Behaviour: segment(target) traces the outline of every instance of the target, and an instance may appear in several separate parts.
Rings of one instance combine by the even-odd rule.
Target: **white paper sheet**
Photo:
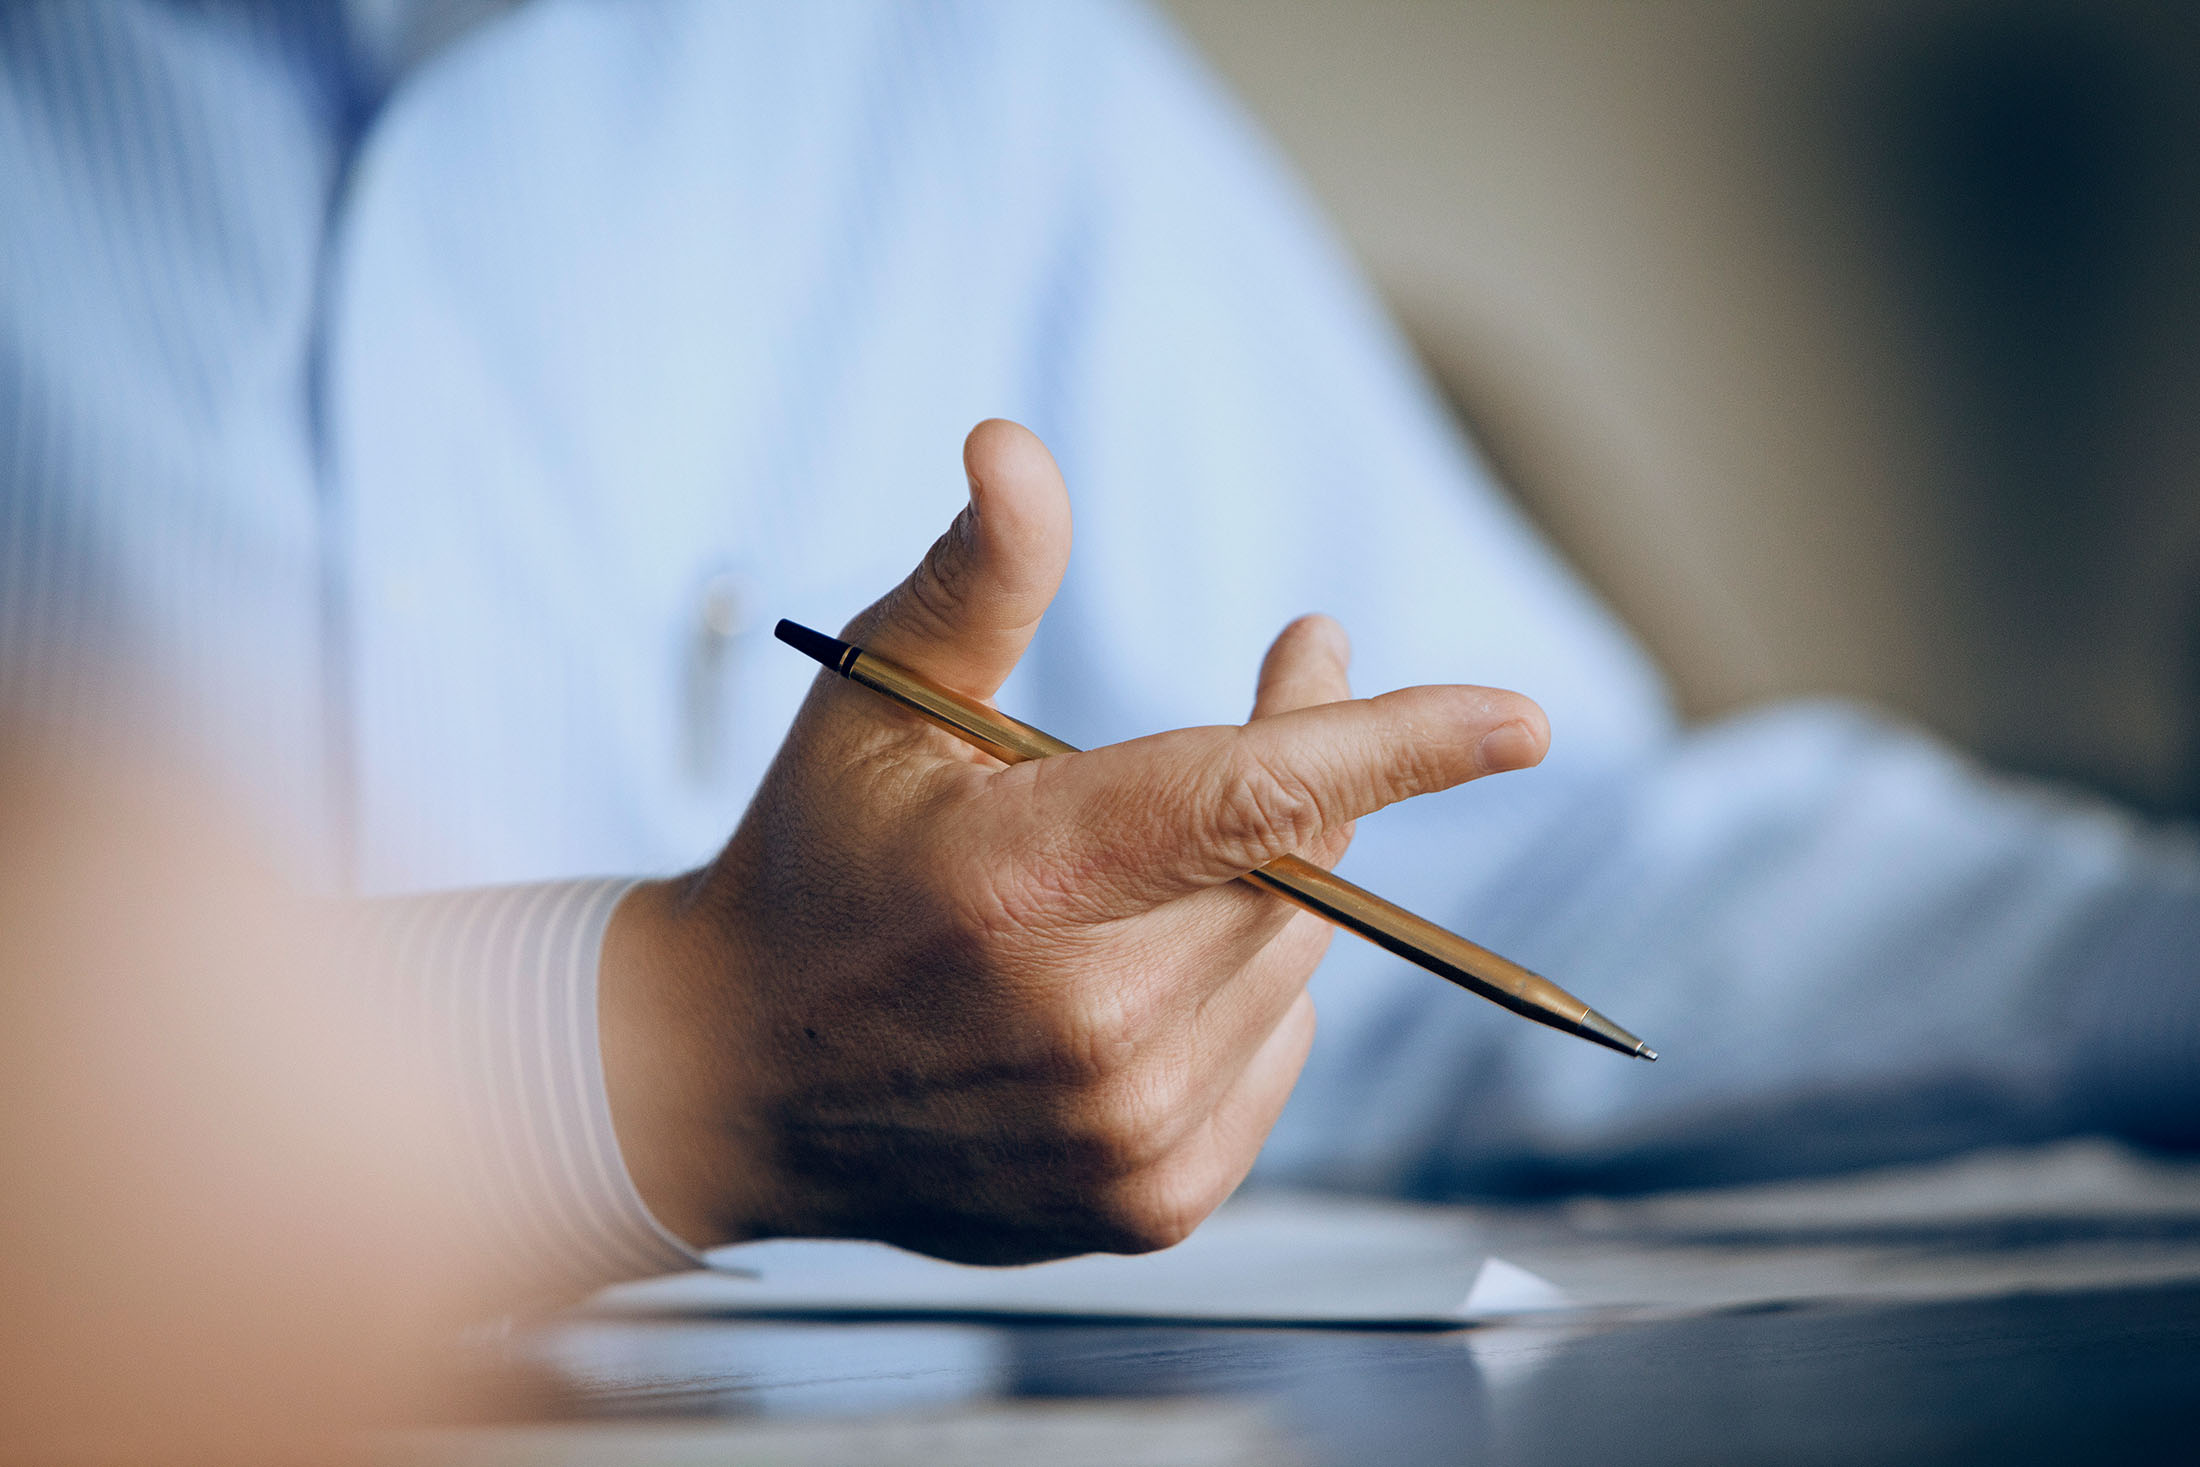
[[[982,1268],[944,1263],[879,1245],[847,1242],[778,1241],[720,1250],[712,1259],[753,1272],[753,1279],[693,1273],[623,1286],[598,1297],[597,1310],[719,1314],[882,1315],[1035,1315],[1270,1323],[1459,1324],[1471,1318],[1562,1305],[1556,1290],[1524,1269],[1495,1263],[1475,1219],[1465,1210],[1321,1195],[1269,1192],[1235,1198],[1180,1246],[1140,1257],[1098,1255],[1024,1267]]]
[[[2150,1157],[2108,1141],[2093,1139],[1972,1154],[1942,1162],[1781,1184],[1667,1193],[1629,1199],[1578,1199],[1547,1209],[1476,1209],[1476,1218],[1492,1248],[1560,1286],[1577,1309],[1588,1312],[1675,1311],[1828,1300],[1926,1300],[2133,1286],[2200,1279],[2200,1163]]]
[[[721,1250],[713,1260],[755,1271],[754,1279],[693,1273],[628,1285],[599,1295],[592,1308],[612,1313],[908,1317],[1050,1316],[1214,1322],[1453,1326],[1507,1319],[1560,1320],[1838,1299],[1929,1299],[2200,1280],[2200,1164],[2151,1159],[2104,1141],[2082,1141],[1798,1183],[1517,1207],[1441,1207],[1313,1194],[1250,1193],[1230,1202],[1178,1248],[1136,1258],[1098,1256],[1007,1270],[954,1266],[874,1244],[782,1241]]]

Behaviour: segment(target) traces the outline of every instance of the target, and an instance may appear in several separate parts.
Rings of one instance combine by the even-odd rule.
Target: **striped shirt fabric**
[[[403,986],[398,1002],[410,1046],[442,1075],[456,1078],[469,1133],[461,1138],[475,1177],[487,1255],[501,1261],[511,1296],[575,1294],[604,1282],[694,1267],[701,1259],[656,1223],[631,1184],[605,1102],[596,1017],[596,960],[612,910],[633,883],[628,880],[582,880],[462,891],[369,904],[373,957]]]

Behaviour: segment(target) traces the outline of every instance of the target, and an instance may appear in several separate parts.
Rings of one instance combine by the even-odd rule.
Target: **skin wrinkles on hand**
[[[1241,1181],[1294,1084],[1315,1028],[1304,986],[1328,941],[1329,927],[1232,879],[1287,852],[1327,866],[1341,857],[1359,814],[1487,773],[1486,751],[1530,764],[1545,743],[1542,712],[1520,695],[1479,688],[1413,688],[1353,701],[1342,629],[1310,616],[1285,627],[1259,668],[1251,723],[1162,732],[1113,746],[1005,767],[857,686],[821,676],[723,853],[700,872],[636,888],[616,912],[605,944],[600,1003],[606,1075],[622,1148],[642,1194],[666,1225],[695,1245],[781,1235],[871,1237],[966,1262],[1019,1262],[1090,1251],[1140,1251],[1177,1241]],[[1049,454],[1025,429],[995,420],[973,430],[964,452],[973,498],[908,580],[850,623],[845,636],[968,696],[988,700],[1020,659],[1068,563],[1069,499]]]

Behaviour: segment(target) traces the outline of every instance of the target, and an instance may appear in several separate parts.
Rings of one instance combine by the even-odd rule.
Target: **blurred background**
[[[1888,706],[2009,767],[2084,782],[2158,813],[2200,814],[2200,5],[1890,0],[1165,0],[1166,6],[1278,140],[1339,224],[1508,486],[1662,656],[1690,713],[1707,716],[1771,696],[1833,691]]]

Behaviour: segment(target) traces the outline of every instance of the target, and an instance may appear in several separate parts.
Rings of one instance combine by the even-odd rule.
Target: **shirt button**
[[[720,569],[705,580],[695,604],[696,625],[688,661],[683,701],[681,762],[690,781],[706,785],[715,783],[725,771],[729,735],[727,706],[732,694],[730,660],[733,645],[748,629],[754,597],[744,577],[733,571]]]
[[[731,572],[718,572],[705,583],[699,604],[699,622],[702,635],[707,639],[721,643],[731,641],[746,630],[749,611],[747,590],[740,577]]]

